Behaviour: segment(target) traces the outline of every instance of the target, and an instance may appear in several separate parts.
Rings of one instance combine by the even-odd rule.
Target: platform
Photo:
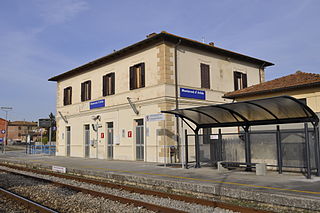
[[[188,193],[203,194],[214,197],[221,196],[251,200],[272,204],[288,206],[313,210],[320,210],[320,177],[312,176],[312,179],[308,179],[300,173],[289,173],[279,174],[275,172],[268,171],[266,176],[256,176],[254,172],[234,171],[219,172],[215,169],[210,167],[197,168],[191,168],[187,169],[166,167],[157,163],[151,163],[132,161],[111,161],[99,159],[89,159],[69,157],[64,157],[33,155],[27,155],[22,152],[8,152],[5,154],[0,154],[0,162],[10,162],[18,164],[27,164],[35,166],[33,167],[49,168],[53,165],[66,167],[68,172],[91,176],[98,176],[110,179],[116,179],[117,182],[134,183],[137,185],[150,185],[167,190],[178,191],[188,191]]]

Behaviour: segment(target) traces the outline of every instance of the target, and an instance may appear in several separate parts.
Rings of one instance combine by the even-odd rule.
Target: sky
[[[214,42],[216,46],[272,62],[276,65],[266,69],[266,81],[293,73],[298,70],[320,74],[320,41],[320,0],[314,0],[200,0],[196,1],[192,0],[81,0],[0,0],[0,89],[1,93],[0,106],[14,107],[8,114],[8,120],[19,120],[36,121],[40,118],[47,118],[50,112],[55,113],[56,82],[48,82],[48,78],[62,73],[139,41],[145,39],[147,34],[164,30],[168,32],[199,41]],[[5,117],[5,112],[0,110],[0,117]]]

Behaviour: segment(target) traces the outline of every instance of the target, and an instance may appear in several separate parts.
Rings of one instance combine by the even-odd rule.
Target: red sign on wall
[[[128,131],[128,137],[131,138],[132,136],[132,131]]]
[[[104,138],[104,133],[101,133],[101,138]]]

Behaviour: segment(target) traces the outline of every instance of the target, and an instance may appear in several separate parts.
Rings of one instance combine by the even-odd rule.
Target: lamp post
[[[1,110],[5,111],[6,115],[5,119],[6,121],[5,137],[5,142],[4,140],[2,152],[5,152],[5,147],[7,143],[8,131],[8,123],[9,123],[7,119],[8,115],[8,111],[12,110],[14,108],[10,107],[1,107]]]

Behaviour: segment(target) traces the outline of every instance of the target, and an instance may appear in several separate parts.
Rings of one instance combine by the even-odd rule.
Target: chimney
[[[145,37],[150,38],[154,36],[158,34],[154,32],[149,34]]]
[[[209,44],[210,46],[214,46],[214,42],[210,42]]]

